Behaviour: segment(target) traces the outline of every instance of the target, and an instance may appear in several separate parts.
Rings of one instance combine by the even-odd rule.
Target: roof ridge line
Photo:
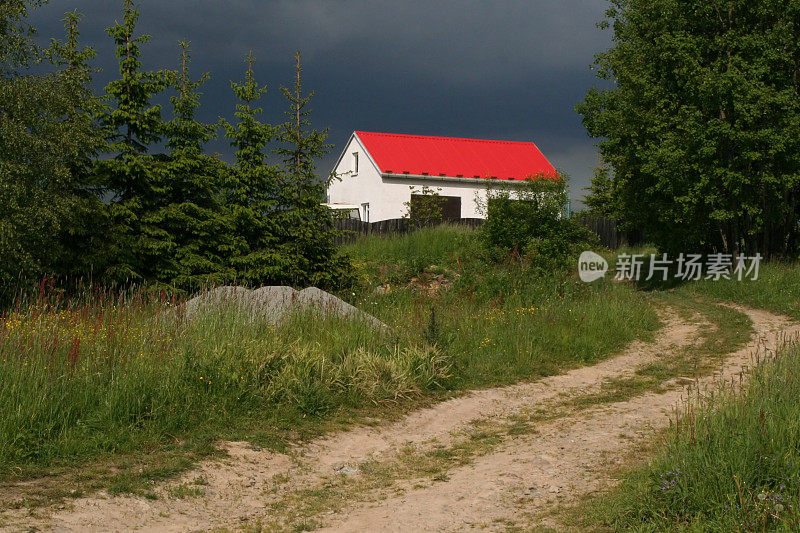
[[[355,134],[367,134],[394,137],[407,137],[429,139],[438,139],[457,140],[471,142],[491,143],[512,144],[535,144],[535,141],[517,141],[509,140],[487,139],[468,138],[460,137],[436,136],[430,135],[408,134],[395,133],[375,132],[357,130],[353,130]]]

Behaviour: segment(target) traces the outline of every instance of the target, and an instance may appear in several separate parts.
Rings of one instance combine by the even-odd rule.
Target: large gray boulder
[[[296,305],[304,309],[312,309],[321,311],[322,313],[350,319],[354,318],[364,320],[377,327],[386,327],[381,321],[333,295],[315,287],[309,287],[297,292],[296,297]]]
[[[290,313],[295,310],[310,310],[317,311],[322,315],[330,315],[342,318],[363,320],[376,327],[387,327],[381,321],[333,295],[315,287],[311,287],[298,291],[288,286],[267,286],[254,290],[238,286],[221,286],[205,292],[187,301],[186,306],[186,316],[188,320],[194,319],[205,311],[232,308],[251,316],[253,320],[263,320],[276,325]]]

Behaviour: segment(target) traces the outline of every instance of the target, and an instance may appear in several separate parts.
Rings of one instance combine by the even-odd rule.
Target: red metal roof
[[[552,179],[558,179],[558,173],[533,142],[520,142],[396,134],[356,131],[358,137],[382,173],[422,175],[473,178],[492,178],[518,180],[545,176]]]

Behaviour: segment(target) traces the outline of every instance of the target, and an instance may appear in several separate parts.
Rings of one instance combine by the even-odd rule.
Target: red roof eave
[[[381,172],[385,174],[477,179],[508,181],[542,180],[561,181],[560,175],[533,142],[503,141],[381,133],[356,131],[355,134]]]

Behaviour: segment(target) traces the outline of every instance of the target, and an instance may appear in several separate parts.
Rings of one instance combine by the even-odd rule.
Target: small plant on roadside
[[[430,317],[425,331],[424,336],[427,342],[433,345],[437,344],[439,340],[440,334],[439,328],[436,317],[436,311],[435,307],[431,307],[430,313]]]

